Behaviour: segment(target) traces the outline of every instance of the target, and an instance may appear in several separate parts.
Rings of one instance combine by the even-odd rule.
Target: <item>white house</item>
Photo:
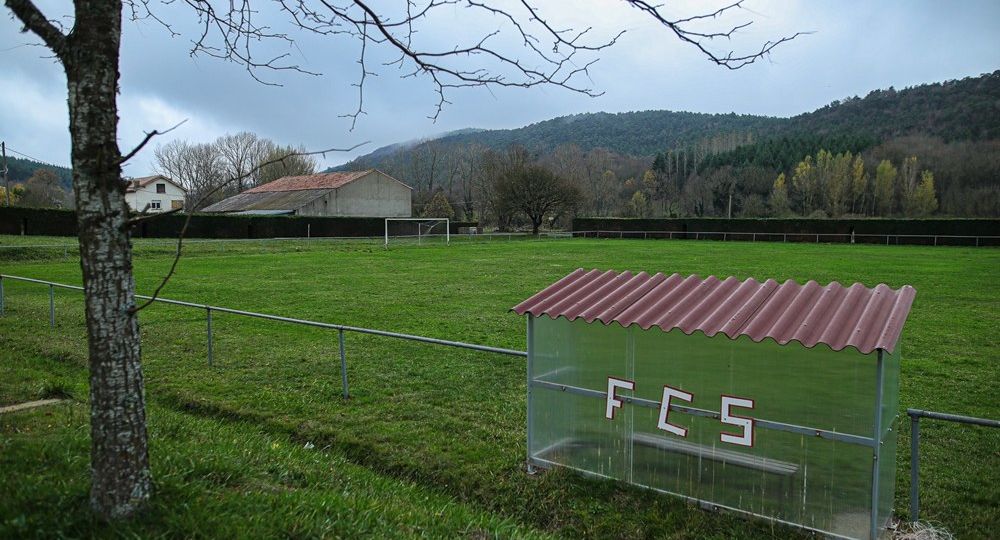
[[[185,188],[170,178],[160,175],[146,176],[127,180],[126,195],[126,201],[132,211],[155,213],[175,209],[183,209],[187,192]]]

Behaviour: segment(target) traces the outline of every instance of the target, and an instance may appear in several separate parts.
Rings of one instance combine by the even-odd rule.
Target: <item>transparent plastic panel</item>
[[[666,332],[541,317],[535,320],[535,352],[533,377],[550,385],[532,385],[532,456],[541,463],[556,464],[848,537],[867,538],[871,521],[872,451],[871,447],[754,425],[751,447],[724,441],[723,433],[735,437],[744,433],[743,426],[721,422],[722,396],[754,400],[752,408],[731,407],[731,415],[868,437],[874,433],[877,359],[850,348],[836,352],[823,345],[808,349],[795,342],[782,347],[769,339],[757,344],[748,338],[732,340],[721,334],[710,338],[700,333],[688,336],[679,331]],[[670,410],[667,423],[687,431],[683,437],[658,426],[664,385],[692,395],[691,404],[673,398],[673,405],[689,406],[713,413],[715,417]],[[618,389],[616,394],[622,402],[612,421],[605,417],[608,376],[635,382],[635,390]],[[886,361],[883,415],[898,408],[898,357],[893,370]],[[891,510],[891,478],[879,490],[880,500],[886,497]],[[886,471],[879,478],[891,476],[894,457],[885,456]],[[626,402],[633,395],[637,403]],[[588,396],[572,390],[583,389]]]

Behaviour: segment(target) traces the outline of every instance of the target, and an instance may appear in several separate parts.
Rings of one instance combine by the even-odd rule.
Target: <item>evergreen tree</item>
[[[454,211],[446,195],[442,190],[438,190],[425,207],[421,217],[438,218],[443,218],[454,219]]]

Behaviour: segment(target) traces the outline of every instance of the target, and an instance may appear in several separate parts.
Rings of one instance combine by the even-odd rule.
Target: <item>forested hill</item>
[[[536,153],[547,153],[564,144],[575,144],[583,149],[604,148],[620,154],[639,156],[650,156],[666,148],[683,146],[714,135],[736,133],[744,134],[765,133],[778,129],[788,120],[763,116],[663,111],[649,111],[618,113],[587,113],[561,117],[510,130],[491,130],[448,136],[436,140],[443,144],[475,143],[494,149],[502,149],[516,143]]]
[[[418,150],[425,145],[478,145],[497,150],[517,143],[538,155],[543,155],[562,145],[573,144],[584,150],[603,148],[622,155],[644,157],[668,150],[696,144],[714,137],[735,137],[746,142],[776,139],[847,137],[861,139],[863,145],[871,145],[886,139],[915,134],[938,137],[946,141],[1000,139],[1000,70],[980,76],[896,90],[892,88],[873,91],[863,98],[855,97],[834,102],[815,111],[788,118],[730,114],[712,114],[665,111],[648,111],[621,113],[586,113],[547,120],[516,129],[474,131],[451,134],[414,145],[405,145],[397,149],[386,147],[339,167],[345,169],[379,166],[398,157],[397,153]]]
[[[57,175],[63,188],[69,189],[72,182],[72,173],[69,168],[43,163],[28,159],[17,158],[8,155],[7,159],[8,175],[11,184],[17,184],[26,182],[38,169],[50,169]]]

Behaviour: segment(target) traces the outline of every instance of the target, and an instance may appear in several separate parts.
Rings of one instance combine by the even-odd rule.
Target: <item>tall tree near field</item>
[[[151,19],[174,31],[154,10],[159,4],[151,0],[74,0],[72,26],[66,33],[30,0],[3,0],[24,29],[38,37],[60,63],[66,75],[74,191],[84,291],[90,373],[91,436],[91,507],[102,519],[127,518],[143,507],[151,494],[140,339],[130,240],[131,219],[125,202],[122,164],[141,150],[159,131],[151,131],[136,148],[123,155],[117,141],[118,115],[117,102],[123,6],[133,19]],[[439,49],[430,44],[424,49],[420,27],[431,15],[453,8],[454,1],[430,0],[406,3],[402,9],[377,11],[361,0],[334,5],[327,2],[277,0],[278,10],[287,15],[287,24],[306,34],[358,40],[359,94],[353,120],[363,114],[365,80],[373,68],[366,63],[366,46],[386,48],[400,55],[394,65],[404,70],[404,76],[426,75],[437,90],[436,117],[447,102],[446,92],[463,87],[531,87],[553,85],[589,95],[598,94],[580,83],[592,62],[584,58],[614,44],[617,36],[602,42],[588,42],[586,33],[560,27],[528,0],[508,9],[477,2],[462,3],[473,18],[484,15],[513,23],[466,44]],[[202,30],[193,41],[192,52],[243,64],[257,81],[262,71],[306,71],[287,61],[287,55],[259,58],[258,51],[276,43],[294,44],[291,34],[272,30],[272,22],[263,22],[250,0],[217,3],[206,0],[185,3]],[[798,34],[769,41],[751,53],[718,55],[706,48],[709,40],[728,36],[745,25],[714,31],[701,24],[724,12],[739,9],[739,2],[710,14],[674,19],[646,1],[626,0],[682,41],[694,47],[714,63],[730,69],[745,67]],[[503,31],[515,39],[489,39]],[[243,185],[245,177],[232,177],[227,180]],[[470,55],[481,61],[469,68]],[[513,51],[503,43],[519,44]]]
[[[628,204],[628,213],[630,217],[643,218],[648,217],[649,211],[649,203],[647,197],[642,190],[635,191]]]
[[[904,159],[899,170],[899,175],[897,181],[897,199],[900,204],[902,212],[907,216],[911,216],[911,202],[913,199],[915,191],[919,182],[918,161],[916,156],[909,156]]]
[[[543,167],[531,164],[521,168],[512,174],[501,179],[498,188],[499,197],[507,207],[516,209],[524,214],[531,222],[533,235],[537,235],[546,217],[571,211],[581,202],[582,195],[578,187],[574,184]]]
[[[421,213],[422,217],[437,218],[454,218],[455,213],[443,190],[439,189],[434,195]]]
[[[851,160],[852,156],[849,152],[830,157],[830,164],[825,186],[825,197],[828,212],[831,217],[838,217],[846,211],[846,204],[850,194],[851,182]]]
[[[851,214],[864,213],[865,197],[867,190],[868,178],[865,172],[863,159],[860,153],[855,157],[851,167]]]
[[[882,160],[877,167],[874,190],[874,204],[877,215],[885,217],[891,214],[893,210],[893,201],[897,174],[897,170],[889,160]]]
[[[792,180],[792,185],[795,190],[796,196],[801,202],[800,211],[802,215],[809,215],[815,208],[818,188],[819,184],[818,171],[812,156],[807,156],[796,166]]]
[[[789,205],[788,192],[786,182],[786,177],[784,173],[780,173],[773,185],[769,202],[770,208],[773,215],[780,217],[788,214],[790,209]]]
[[[916,217],[924,217],[933,213],[938,207],[938,200],[936,196],[934,184],[934,176],[932,172],[928,170],[924,170],[921,174],[921,179],[908,202],[908,215]]]

